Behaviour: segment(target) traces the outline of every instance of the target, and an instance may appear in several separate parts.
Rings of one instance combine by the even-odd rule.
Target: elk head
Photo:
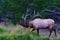
[[[24,27],[28,28],[29,26],[29,21],[27,21],[27,17],[30,15],[26,14],[28,15],[23,16],[25,15],[22,16],[22,22],[21,20],[20,25],[22,25]]]

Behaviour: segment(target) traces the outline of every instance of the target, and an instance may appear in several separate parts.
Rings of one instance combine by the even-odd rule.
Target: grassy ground
[[[40,31],[40,35],[38,37],[36,30],[32,32],[30,32],[29,28],[25,28],[19,25],[13,26],[14,25],[7,26],[7,27],[1,24],[0,27],[0,40],[60,40],[60,35],[57,31],[57,37],[55,37],[54,32],[52,34],[50,38],[48,37],[49,33],[49,31],[45,31],[45,30]]]

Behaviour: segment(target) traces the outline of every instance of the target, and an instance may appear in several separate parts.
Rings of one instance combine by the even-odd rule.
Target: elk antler
[[[37,18],[43,17],[41,16],[43,15],[40,15],[38,11],[36,14],[34,9],[34,14],[32,18],[32,19]]]

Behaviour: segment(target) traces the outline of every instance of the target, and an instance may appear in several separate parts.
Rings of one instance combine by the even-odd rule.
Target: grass
[[[36,31],[30,32],[31,31],[27,28],[20,27],[19,29],[19,27],[14,30],[9,30],[9,31],[6,29],[2,27],[0,27],[0,40],[60,40],[60,35],[58,33],[58,37],[50,37],[49,39],[47,34],[42,34],[41,32],[39,36],[38,36]],[[52,35],[54,36],[53,33]]]

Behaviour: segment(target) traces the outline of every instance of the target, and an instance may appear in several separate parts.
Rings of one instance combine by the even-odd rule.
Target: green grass
[[[30,30],[26,28],[21,27],[16,29],[17,30],[11,31],[13,30],[8,31],[7,29],[3,28],[0,27],[0,40],[60,40],[60,35],[57,36],[59,37],[52,37],[48,38],[48,35],[43,34],[45,35],[41,34],[38,36],[36,31],[30,32]]]

